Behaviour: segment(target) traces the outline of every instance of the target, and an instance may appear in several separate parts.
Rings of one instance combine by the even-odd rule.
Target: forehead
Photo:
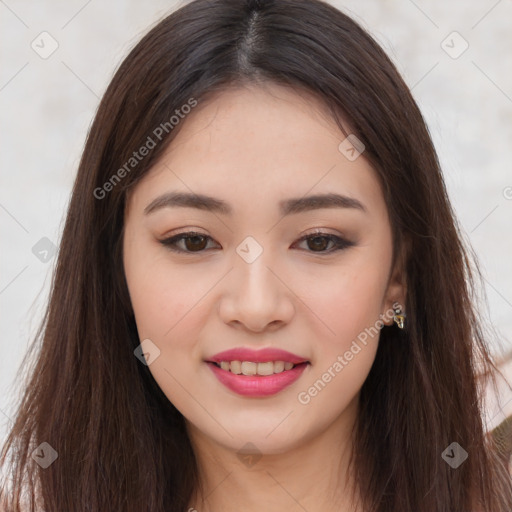
[[[253,85],[234,87],[206,96],[186,119],[178,135],[167,152],[168,156],[175,157],[179,153],[182,145],[199,150],[197,156],[241,158],[248,164],[250,157],[271,162],[284,155],[293,160],[292,152],[298,155],[304,150],[309,151],[311,144],[317,144],[321,138],[323,143],[336,145],[340,135],[339,130],[327,111],[327,107],[310,93],[270,83],[266,83],[259,86]],[[266,148],[273,152],[261,151]]]
[[[383,199],[376,174],[363,155],[351,162],[338,148],[346,137],[329,114],[325,105],[309,93],[273,84],[262,86],[245,86],[219,92],[200,102],[182,122],[180,130],[165,153],[134,190],[134,199],[144,201],[167,190],[176,190],[214,195],[229,200],[234,197],[245,207],[267,205],[271,202],[277,202],[284,196],[302,197],[307,194],[336,192],[359,197],[362,201],[370,203],[382,213]],[[137,211],[147,206],[140,204]]]

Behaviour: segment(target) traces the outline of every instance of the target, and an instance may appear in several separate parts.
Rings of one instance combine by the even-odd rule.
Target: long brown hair
[[[32,348],[38,355],[31,363],[17,415],[2,452],[7,510],[18,510],[20,496],[29,496],[30,510],[38,504],[47,511],[184,511],[198,483],[198,469],[182,416],[162,392],[146,366],[133,356],[139,340],[125,280],[121,253],[126,195],[154,165],[186,120],[184,106],[207,101],[208,94],[241,84],[268,81],[314,93],[326,106],[342,131],[344,118],[366,149],[364,155],[376,169],[390,214],[395,256],[402,254],[407,283],[407,328],[383,327],[375,361],[361,391],[353,460],[365,509],[374,512],[511,512],[512,486],[507,471],[483,425],[477,372],[491,377],[495,369],[488,351],[482,321],[473,301],[478,264],[469,255],[448,198],[435,150],[418,107],[393,64],[372,37],[349,17],[320,0],[243,1],[239,0],[194,0],[162,20],[133,49],[117,71],[101,101],[89,133],[72,192],[47,309]],[[30,455],[44,441],[58,453],[58,458],[44,470]],[[469,456],[456,470],[444,461],[442,454],[455,441]],[[133,152],[146,145],[149,154],[132,162]]]

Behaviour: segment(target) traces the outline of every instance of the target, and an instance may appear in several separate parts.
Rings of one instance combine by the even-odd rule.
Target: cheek
[[[313,363],[311,374],[297,398],[300,403],[308,407],[312,415],[318,413],[324,415],[326,420],[333,421],[340,411],[344,410],[357,395],[368,375],[376,355],[381,326],[380,319],[383,290],[385,284],[382,277],[373,269],[367,268],[365,273],[348,274],[323,289],[323,293],[311,298],[316,310],[321,314],[322,323],[330,328],[322,330],[327,334],[316,337],[315,359]]]
[[[358,335],[376,324],[380,318],[385,288],[385,274],[377,267],[367,267],[363,269],[357,269],[346,271],[335,279],[325,280],[323,286],[317,288],[316,292],[310,294],[307,302],[312,305],[312,309],[319,317],[324,327],[323,331],[324,349],[327,353],[349,346]]]
[[[200,337],[200,327],[204,324],[207,313],[207,292],[214,285],[213,275],[200,275],[190,267],[185,266],[178,271],[160,251],[142,250],[143,243],[126,252],[125,261],[125,273],[140,340],[149,339],[158,347],[160,353],[149,366],[151,374],[167,397],[178,409],[190,412],[190,393],[197,394],[200,390],[194,390],[190,378],[202,364],[197,341]]]
[[[202,306],[202,300],[214,283],[211,275],[200,275],[190,267],[183,266],[178,272],[170,263],[168,258],[157,249],[142,250],[142,243],[137,247],[132,247],[127,252],[125,258],[125,272],[130,295],[140,336],[146,338],[154,339],[157,344],[165,346],[172,340],[181,340],[186,341],[191,336],[177,336],[178,332],[186,328],[189,334],[192,326],[198,325],[197,317],[205,312]]]

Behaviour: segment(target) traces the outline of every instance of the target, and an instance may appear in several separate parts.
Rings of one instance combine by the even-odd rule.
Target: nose
[[[291,321],[295,312],[293,295],[286,278],[275,263],[270,261],[266,256],[266,252],[264,251],[253,263],[248,263],[237,255],[235,257],[234,267],[227,279],[223,280],[224,289],[220,299],[219,314],[223,322],[237,328],[257,333],[265,331],[270,332],[280,329]]]

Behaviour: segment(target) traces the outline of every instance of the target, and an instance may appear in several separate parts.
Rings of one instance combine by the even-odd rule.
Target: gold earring
[[[393,319],[400,329],[404,329],[405,325],[405,317],[406,317],[405,313],[403,313],[401,308],[399,304],[397,303],[393,304],[394,314]]]

